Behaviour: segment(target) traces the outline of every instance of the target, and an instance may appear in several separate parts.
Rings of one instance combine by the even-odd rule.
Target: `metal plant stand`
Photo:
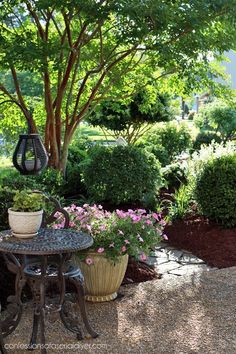
[[[87,317],[84,298],[83,276],[78,266],[74,266],[70,261],[73,252],[85,249],[91,246],[93,242],[92,237],[86,234],[70,230],[41,229],[36,237],[29,239],[20,240],[12,236],[10,231],[4,231],[0,233],[0,251],[4,253],[4,257],[9,271],[16,273],[15,288],[15,296],[8,297],[9,305],[7,309],[8,315],[5,319],[1,321],[2,333],[3,338],[13,332],[18,325],[22,314],[22,307],[21,296],[22,290],[27,281],[33,294],[34,308],[33,328],[30,342],[29,349],[34,349],[37,338],[38,328],[40,328],[40,335],[41,353],[46,353],[45,344],[45,312],[58,311],[62,321],[66,328],[75,333],[76,333],[78,340],[83,338],[81,330],[78,323],[68,311],[67,301],[65,296],[66,292],[66,282],[72,283],[76,290],[76,300],[79,305],[82,319],[89,334],[94,338],[99,335],[91,328]],[[46,306],[46,293],[47,287],[51,281],[55,281],[59,287],[59,301],[53,306]],[[28,256],[36,256],[36,262],[27,263]]]

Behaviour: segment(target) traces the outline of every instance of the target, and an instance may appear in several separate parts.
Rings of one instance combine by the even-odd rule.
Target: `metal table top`
[[[20,239],[13,236],[12,237],[11,230],[0,231],[0,251],[9,253],[29,255],[50,255],[64,253],[70,253],[89,248],[93,243],[93,238],[88,234],[69,229],[54,229],[49,228],[45,229],[40,229],[37,235],[29,239]]]

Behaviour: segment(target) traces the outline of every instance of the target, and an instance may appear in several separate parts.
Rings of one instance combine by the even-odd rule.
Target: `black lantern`
[[[25,114],[27,120],[28,130],[28,134],[24,134],[20,135],[19,140],[13,155],[13,165],[21,174],[26,175],[32,175],[39,174],[47,165],[48,161],[48,157],[47,152],[43,144],[39,135],[32,132],[32,128],[29,120]],[[18,102],[14,100],[6,100],[0,103],[0,105],[7,103],[14,103],[20,108],[23,113],[25,113],[25,108]]]
[[[16,169],[23,175],[32,175],[39,174],[41,170],[47,166],[48,160],[48,155],[39,135],[37,134],[23,134],[19,136],[19,140],[13,155],[13,163]]]

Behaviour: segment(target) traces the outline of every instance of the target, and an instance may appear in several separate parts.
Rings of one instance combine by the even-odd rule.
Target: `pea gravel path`
[[[46,335],[47,341],[51,346],[48,350],[49,354],[59,353],[63,354],[76,353],[94,353],[124,354],[128,353],[141,354],[191,354],[195,353],[206,354],[236,354],[236,267],[226,269],[205,271],[179,277],[171,276],[162,279],[144,283],[129,285],[121,288],[121,292],[125,296],[110,303],[95,304],[87,303],[88,312],[91,322],[100,335],[97,339],[86,339],[80,342],[75,341],[75,335],[64,329],[54,314],[47,321],[47,331]],[[4,341],[10,345],[24,344],[28,342],[31,329],[31,304],[27,303],[25,313],[17,330]],[[17,354],[30,352],[16,347],[8,352]],[[52,349],[58,344],[67,345],[66,349]],[[33,352],[38,354],[39,350]]]

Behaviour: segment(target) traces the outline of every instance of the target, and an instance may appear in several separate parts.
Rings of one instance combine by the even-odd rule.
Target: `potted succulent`
[[[13,199],[14,202],[12,207],[8,209],[8,215],[9,225],[11,229],[14,236],[20,238],[29,238],[37,234],[42,222],[43,213],[43,209],[45,205],[45,200],[43,195],[39,193],[24,190],[20,191],[17,191]]]
[[[94,240],[93,246],[85,252],[80,252],[75,255],[74,261],[78,262],[84,276],[85,280],[86,300],[95,302],[109,301],[117,297],[117,291],[120,286],[126,271],[129,255],[145,260],[151,249],[157,245],[162,239],[166,237],[162,232],[165,223],[160,214],[154,213],[148,213],[143,209],[132,210],[130,209],[126,212],[119,210],[112,212],[105,211],[101,206],[84,204],[82,208],[73,205],[67,209],[70,216],[70,227],[80,231],[90,233]],[[53,226],[57,229],[64,226],[59,222]]]

